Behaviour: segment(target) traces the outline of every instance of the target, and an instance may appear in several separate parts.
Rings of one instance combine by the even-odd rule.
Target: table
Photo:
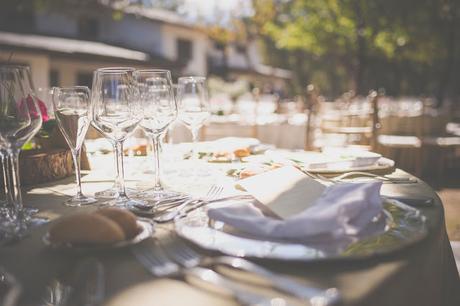
[[[343,305],[460,305],[460,282],[452,252],[445,229],[442,203],[434,191],[426,183],[421,182],[417,184],[405,185],[384,184],[383,193],[390,195],[423,195],[435,198],[434,206],[421,209],[428,219],[429,235],[417,244],[394,253],[357,261],[352,260],[315,263],[294,263],[266,261],[257,262],[273,270],[317,286],[337,287],[343,295]],[[107,305],[113,306],[124,305],[236,305],[232,298],[199,289],[177,279],[155,279],[136,261],[127,248],[116,252],[90,254],[103,262],[107,277]],[[20,305],[39,305],[47,284],[71,270],[81,258],[81,254],[58,252],[45,247],[41,239],[49,226],[43,226],[32,231],[28,237],[15,244],[0,248],[0,265],[4,266],[19,279],[25,289]],[[73,193],[73,177],[60,181],[31,188],[25,197],[25,203],[41,210],[43,215],[54,218],[81,210],[91,210],[95,208],[69,208],[61,205],[66,196]],[[99,165],[96,170],[84,177],[84,190],[88,193],[111,186],[111,177],[112,155],[99,157],[93,164]],[[135,157],[127,160],[127,180],[130,186],[147,187],[144,180],[152,178],[150,168],[152,161]],[[144,169],[145,174],[139,175],[140,169]],[[163,229],[156,233],[161,236]],[[165,169],[170,161],[165,161]]]
[[[274,114],[265,121],[263,117],[256,122],[252,122],[242,121],[240,117],[232,118],[228,116],[213,116],[207,123],[202,132],[202,140],[208,140],[208,141],[230,136],[235,137],[253,137],[258,138],[261,142],[274,145],[279,148],[292,149],[304,149],[306,136],[306,116],[302,113],[290,116]],[[179,122],[175,122],[172,137],[174,143],[180,143],[186,141],[191,141],[191,134],[189,130]]]

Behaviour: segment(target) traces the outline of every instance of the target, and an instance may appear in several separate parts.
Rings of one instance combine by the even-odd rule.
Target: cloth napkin
[[[208,215],[211,219],[222,222],[246,233],[262,237],[302,240],[313,237],[326,235],[332,238],[339,238],[350,235],[356,235],[368,225],[382,210],[382,201],[380,195],[381,182],[364,182],[362,183],[343,183],[332,185],[326,188],[318,199],[311,205],[299,214],[280,220],[267,217],[251,203],[237,203],[208,210]]]

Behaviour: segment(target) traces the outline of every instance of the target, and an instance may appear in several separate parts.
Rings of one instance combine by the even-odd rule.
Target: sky
[[[217,23],[224,25],[229,23],[231,16],[238,17],[250,16],[253,12],[251,2],[250,0],[182,0],[182,4],[179,7],[179,13],[183,14],[193,20],[202,20],[206,22]]]

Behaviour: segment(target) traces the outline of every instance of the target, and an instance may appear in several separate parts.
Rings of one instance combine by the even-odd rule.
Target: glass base
[[[159,204],[162,202],[168,203],[173,201],[178,200],[184,199],[190,197],[182,193],[178,192],[169,190],[159,190],[151,189],[143,192],[140,195],[143,199],[154,205]]]
[[[95,198],[89,197],[82,195],[76,195],[63,203],[64,205],[72,207],[77,207],[84,206],[96,203],[97,201]]]
[[[110,188],[99,192],[96,192],[95,195],[96,198],[111,198],[115,199],[119,196],[118,189],[114,186]],[[126,188],[126,193],[129,195],[134,195],[138,193],[139,192],[135,189],[131,188]]]
[[[0,243],[13,243],[25,237],[30,229],[40,226],[49,222],[49,218],[34,216],[28,216],[27,213],[22,212],[20,215],[15,218],[4,218],[0,220]]]
[[[23,207],[22,213],[26,216],[31,217],[39,212],[39,209],[35,208],[27,207]]]
[[[146,208],[151,206],[145,201],[133,199],[127,198],[129,197],[123,196],[125,197],[120,197],[100,203],[102,204],[99,205],[104,206],[111,206],[115,207],[128,209],[135,208]]]

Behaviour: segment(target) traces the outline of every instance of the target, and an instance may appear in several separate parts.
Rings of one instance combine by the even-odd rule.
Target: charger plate
[[[406,247],[419,241],[427,235],[426,218],[420,211],[397,200],[384,200],[384,211],[366,227],[359,236],[348,236],[336,241],[330,237],[317,237],[308,241],[300,242],[263,239],[249,236],[225,225],[221,222],[210,220],[205,210],[199,210],[184,218],[175,221],[176,232],[183,238],[207,250],[216,251],[232,256],[289,261],[313,261],[345,259],[360,259],[392,252]]]

